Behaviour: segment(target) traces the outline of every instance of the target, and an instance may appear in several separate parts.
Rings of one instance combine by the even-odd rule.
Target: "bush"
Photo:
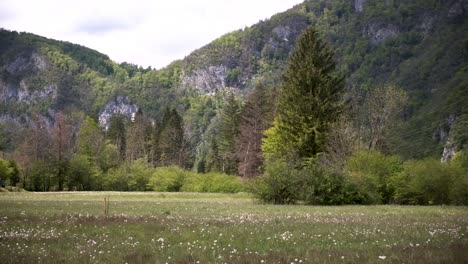
[[[244,191],[245,189],[243,184],[238,176],[234,176],[218,173],[199,174],[195,173],[189,173],[189,177],[187,178],[185,183],[183,187],[182,186],[182,191],[187,192],[203,192],[226,193],[236,193]]]
[[[13,169],[10,166],[9,162],[6,160],[4,160],[0,159],[0,180],[4,186],[5,185],[6,185],[7,178],[9,180],[10,175],[13,173]],[[2,187],[1,185],[0,187]]]
[[[148,185],[153,171],[147,161],[141,159],[130,163],[124,163],[120,166],[116,168],[111,169],[108,171],[104,180],[104,189],[108,190],[121,191],[145,191],[149,190]]]
[[[268,162],[265,170],[265,174],[253,180],[249,186],[250,192],[258,199],[266,203],[281,204],[295,204],[300,198],[299,189],[300,191],[300,171],[296,169],[293,165],[281,160],[277,160]]]
[[[324,205],[359,204],[368,203],[369,199],[366,195],[362,194],[356,186],[347,180],[345,176],[339,173],[330,171],[313,162],[307,166],[291,164],[280,160],[267,163],[265,174],[252,181],[250,185],[250,190],[256,198],[266,203],[283,204],[293,204],[301,201],[307,204]]]
[[[454,180],[460,172],[453,166],[446,164],[434,159],[424,159],[426,160],[412,161],[404,165],[404,170],[392,180],[395,191],[395,201],[404,204],[419,204],[423,205],[432,204],[450,204],[450,190]]]
[[[403,161],[397,156],[386,156],[377,151],[364,151],[358,153],[349,159],[345,169],[351,182],[356,186],[357,186],[360,192],[365,195],[370,203],[391,203],[394,195],[394,189],[389,180],[395,175],[402,171]]]
[[[458,153],[452,160],[451,164],[456,172],[452,181],[452,186],[450,189],[450,200],[452,204],[461,205],[468,205],[468,153],[464,151]]]
[[[179,192],[184,184],[189,172],[186,171],[180,168],[175,166],[165,167],[156,168],[152,174],[151,178],[148,184],[148,188],[155,191],[166,192]]]
[[[302,170],[300,174],[303,178],[300,182],[302,183],[301,199],[307,204],[326,205],[358,204],[367,204],[370,200],[366,194],[361,192],[357,186],[350,182],[348,180],[344,175],[335,171],[330,171],[315,164],[312,164]]]
[[[88,191],[96,189],[96,182],[99,178],[100,172],[97,165],[91,161],[89,157],[85,155],[75,155],[70,161],[69,166],[67,170],[68,177],[67,178],[66,185],[69,191]]]
[[[176,192],[180,191],[187,192],[202,192],[225,193],[235,193],[244,191],[244,186],[239,177],[218,173],[201,174],[188,171],[175,166],[170,167],[164,167],[156,168],[153,173],[148,185],[149,188],[155,191],[170,192]]]

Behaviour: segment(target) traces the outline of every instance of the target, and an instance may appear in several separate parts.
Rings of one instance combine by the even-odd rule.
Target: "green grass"
[[[143,193],[92,192],[88,193],[0,193],[0,263],[216,263],[422,263],[468,263],[468,207],[347,206],[331,207],[294,206],[278,206],[257,204],[246,194]],[[104,216],[104,197],[110,197],[110,216]]]

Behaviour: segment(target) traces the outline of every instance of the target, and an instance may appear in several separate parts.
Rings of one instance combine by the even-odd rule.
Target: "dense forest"
[[[310,0],[254,25],[225,35],[162,69],[143,68],[127,62],[117,64],[104,54],[78,45],[49,39],[28,33],[0,29],[0,178],[4,184],[34,191],[91,190],[233,192],[249,191],[265,202],[323,204],[468,204],[468,151],[466,147],[468,136],[468,4],[464,1],[415,0],[407,1],[390,0],[362,1],[332,0]]]

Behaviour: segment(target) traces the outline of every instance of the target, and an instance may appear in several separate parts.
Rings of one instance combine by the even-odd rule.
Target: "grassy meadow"
[[[255,202],[246,194],[146,193],[85,192],[81,193],[0,193],[0,263],[468,263],[468,207],[425,206],[340,206],[330,207],[262,205]],[[105,216],[104,197],[110,197],[109,214]]]

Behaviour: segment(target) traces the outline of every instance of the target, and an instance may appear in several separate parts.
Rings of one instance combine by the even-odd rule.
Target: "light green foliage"
[[[241,192],[245,190],[244,186],[239,177],[215,172],[205,174],[201,174],[191,173],[187,179],[183,187],[182,186],[182,191],[189,192],[228,193],[236,193]]]
[[[460,171],[449,164],[441,163],[439,160],[429,159],[414,161],[408,162],[405,166],[403,171],[392,180],[395,187],[395,201],[404,204],[450,204],[450,190],[454,183],[454,179]]]
[[[450,199],[452,204],[463,205],[468,205],[468,152],[465,150],[456,154],[456,155],[451,162],[451,164],[457,172],[454,176],[452,185],[450,191]]]
[[[85,155],[78,154],[73,156],[68,165],[66,174],[66,186],[68,191],[86,191],[102,189],[102,185],[100,181],[102,180],[102,174],[99,168],[93,160],[93,158]]]
[[[86,155],[94,159],[96,159],[102,150],[103,146],[104,140],[102,132],[95,121],[90,117],[86,117],[80,126],[80,129],[78,134],[77,147],[77,151],[79,154]]]
[[[387,203],[391,202],[394,194],[394,190],[390,183],[390,179],[397,174],[402,171],[403,161],[397,156],[386,156],[377,151],[361,151],[349,159],[345,169],[350,181],[354,183],[359,189],[363,193],[367,195],[370,202],[373,203]]]
[[[119,152],[117,146],[108,142],[106,142],[103,147],[103,149],[98,158],[97,162],[102,171],[105,172],[111,168],[114,168],[118,166],[120,161]]]
[[[105,190],[128,191],[144,191],[149,190],[147,186],[152,175],[152,170],[149,164],[144,160],[139,159],[131,163],[123,162],[119,167],[115,168],[109,169],[105,176],[104,174],[103,186]]]
[[[155,168],[150,180],[148,186],[151,190],[163,192],[180,192],[185,183],[187,177],[190,172],[175,166],[170,167],[163,167]]]
[[[13,168],[12,168],[7,160],[0,159],[0,179],[3,181],[4,185],[7,179],[9,180],[10,176],[13,172]]]
[[[155,191],[174,192],[202,192],[225,193],[236,193],[244,190],[244,186],[239,177],[218,173],[207,173],[209,174],[196,173],[184,170],[178,167],[173,166],[171,167],[160,167],[155,169],[149,182],[148,187]]]

